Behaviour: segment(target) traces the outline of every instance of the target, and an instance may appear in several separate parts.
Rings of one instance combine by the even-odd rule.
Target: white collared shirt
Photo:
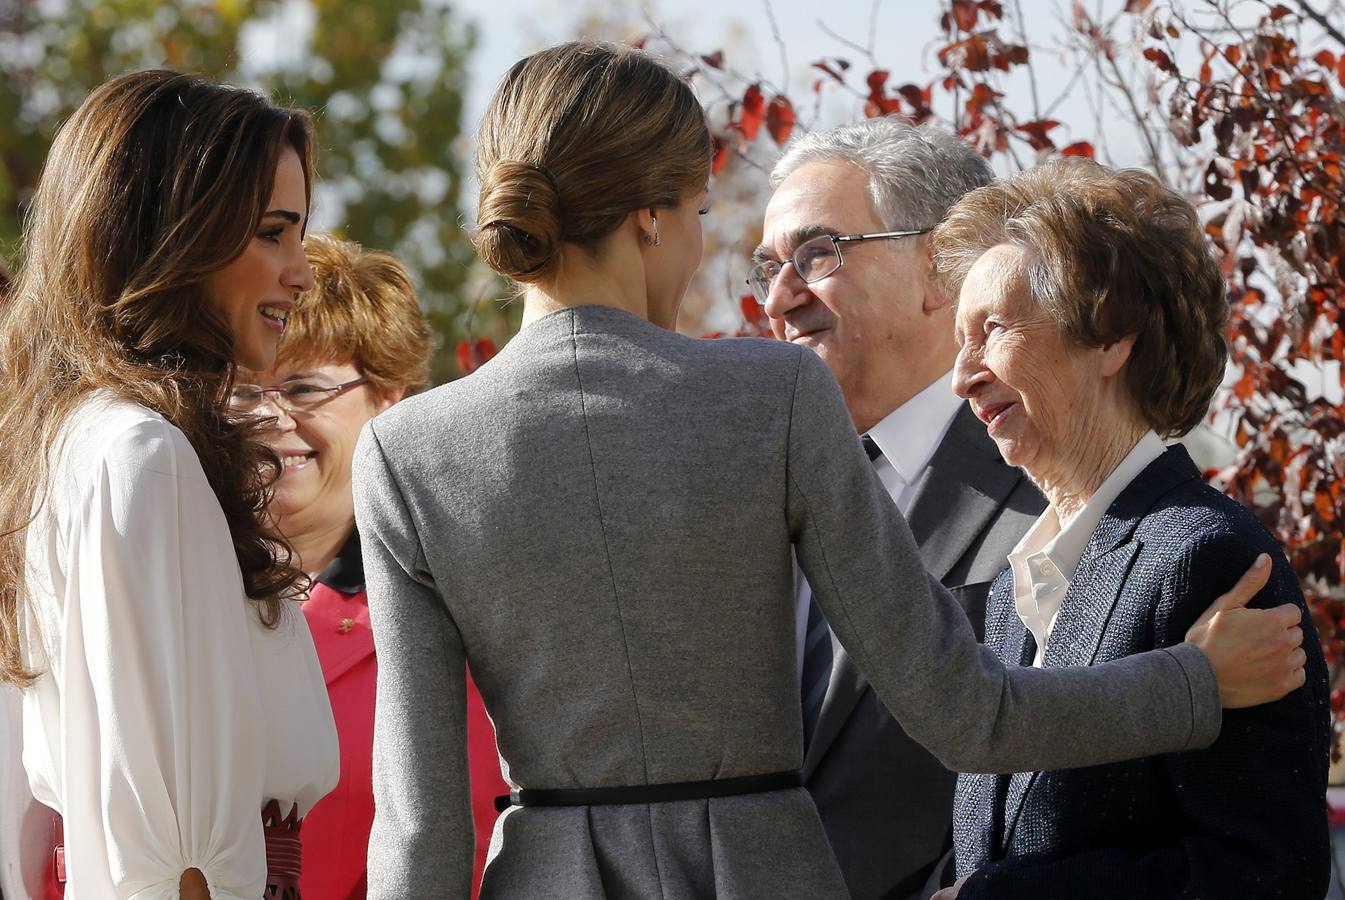
[[[963,402],[952,391],[953,372],[949,371],[876,424],[867,434],[877,444],[883,455],[874,462],[875,472],[903,514],[907,512],[917,485],[935,451],[950,427]],[[798,667],[801,672],[811,590],[800,570],[796,578],[796,630]]]
[[[875,471],[904,515],[912,500],[916,486],[940,442],[944,438],[963,402],[952,391],[953,372],[949,371],[871,428],[867,434],[884,454],[874,462]]]
[[[1082,510],[1062,528],[1055,510],[1049,506],[1008,556],[1013,578],[1015,604],[1019,617],[1033,636],[1037,647],[1033,663],[1036,668],[1041,666],[1051,631],[1089,539],[1107,510],[1123,490],[1150,464],[1165,452],[1165,445],[1152,430],[1143,436],[1088,500]]]

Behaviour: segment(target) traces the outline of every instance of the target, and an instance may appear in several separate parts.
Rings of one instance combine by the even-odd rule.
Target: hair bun
[[[518,281],[535,281],[553,267],[562,238],[561,208],[558,188],[552,177],[540,167],[513,160],[497,160],[481,178],[478,227],[472,243],[482,259],[500,274]]]

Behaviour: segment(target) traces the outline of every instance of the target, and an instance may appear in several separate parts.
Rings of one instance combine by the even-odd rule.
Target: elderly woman
[[[312,235],[304,242],[316,286],[292,312],[272,370],[242,373],[233,395],[234,410],[276,417],[269,442],[284,464],[269,508],[280,530],[295,550],[295,564],[315,580],[303,609],[314,638],[335,716],[341,751],[341,775],[338,787],[312,810],[303,825],[304,859],[301,893],[316,900],[365,897],[365,855],[373,816],[371,762],[376,673],[375,649],[369,622],[359,538],[355,530],[351,481],[351,458],[360,430],[369,420],[427,382],[430,333],[408,273],[394,257],[326,236]],[[504,792],[492,730],[478,698],[472,718],[472,762],[479,832],[488,836],[494,820],[493,797]],[[477,880],[487,847],[483,839],[477,851]]]
[[[1146,173],[1076,161],[1050,165],[977,190],[956,205],[934,235],[935,262],[958,298],[955,389],[986,424],[1005,460],[1026,470],[1051,505],[1014,550],[988,599],[986,641],[1006,664],[1050,668],[1093,665],[1176,643],[1201,612],[1198,598],[1222,591],[1261,550],[1273,556],[1272,577],[1252,606],[1304,602],[1296,580],[1275,540],[1248,511],[1205,484],[1184,447],[1163,443],[1200,423],[1225,370],[1223,282],[1192,206]],[[1322,897],[1329,869],[1324,797],[1328,756],[1328,691],[1325,665],[1308,617],[1304,616],[1307,683],[1274,704],[1227,712],[1221,737],[1208,749],[1079,769],[960,777],[955,812],[955,839],[960,887],[941,896],[1015,898]]]

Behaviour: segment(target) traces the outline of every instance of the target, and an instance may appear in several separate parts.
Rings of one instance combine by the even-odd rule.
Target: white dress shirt
[[[874,471],[903,514],[907,512],[920,479],[939,444],[946,434],[963,402],[952,391],[953,374],[950,370],[876,424],[867,433],[883,453],[874,463]],[[796,631],[798,668],[801,673],[811,591],[801,571],[796,573]]]
[[[20,691],[10,685],[0,685],[0,898],[33,898],[43,896],[46,870],[51,867],[55,814],[36,804],[21,762],[22,742],[22,703]]]
[[[1151,463],[1165,452],[1165,444],[1150,430],[1137,443],[1088,500],[1085,505],[1063,528],[1054,509],[1049,506],[1010,553],[1008,559],[1013,576],[1014,598],[1018,615],[1036,642],[1034,667],[1041,667],[1052,628],[1090,537],[1107,510],[1123,490]]]
[[[326,687],[307,625],[297,603],[287,603],[277,627],[267,629],[246,597],[227,522],[190,442],[159,414],[104,393],[87,399],[67,420],[46,503],[26,534],[24,660],[43,674],[23,695],[23,760],[34,796],[64,816],[69,900],[177,900],[180,874],[193,866],[204,872],[213,900],[256,900],[264,892],[266,869],[261,813],[264,801],[278,799],[284,814],[296,803],[301,816],[335,786],[339,774],[338,745]]]

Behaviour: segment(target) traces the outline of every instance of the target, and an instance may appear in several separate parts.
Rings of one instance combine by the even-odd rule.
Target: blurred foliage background
[[[112,76],[141,68],[165,66],[259,89],[280,103],[309,109],[317,117],[320,185],[315,195],[312,226],[396,254],[412,270],[442,345],[451,348],[467,335],[493,337],[501,344],[516,329],[517,305],[471,302],[479,297],[504,295],[505,289],[475,266],[458,207],[463,175],[462,103],[466,59],[476,35],[445,2],[431,0],[0,0],[0,257],[15,260],[23,214],[56,129],[92,88]],[[451,351],[435,354],[434,379],[440,382],[456,375]]]

